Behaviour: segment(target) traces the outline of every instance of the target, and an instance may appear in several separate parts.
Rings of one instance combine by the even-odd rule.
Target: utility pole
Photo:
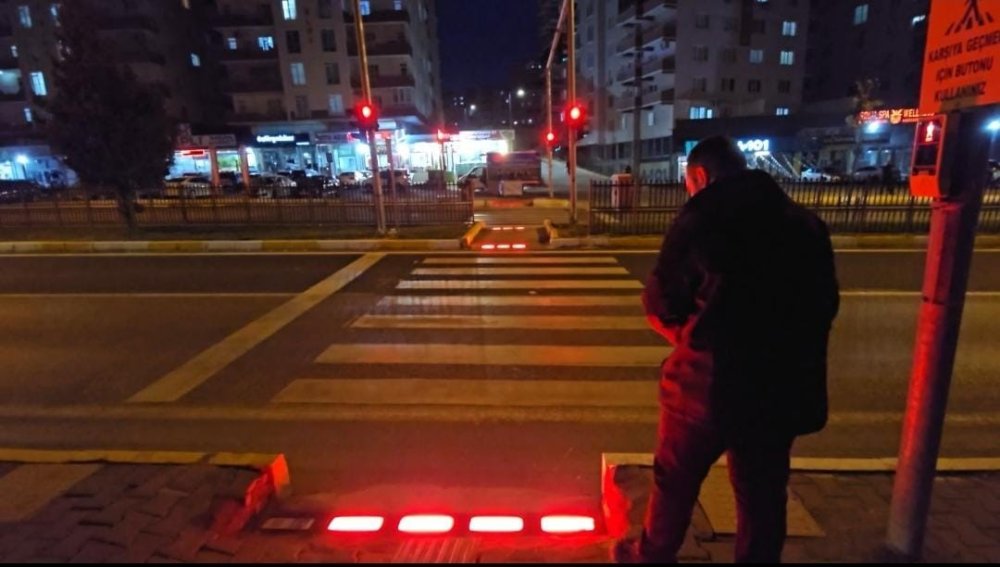
[[[572,0],[563,0],[560,11],[559,19],[556,26],[549,53],[545,69],[546,75],[546,96],[548,117],[547,115],[548,130],[553,132],[552,115],[552,105],[553,101],[552,84],[552,68],[568,14],[568,8]],[[552,148],[550,144],[549,151],[549,177],[550,197],[553,197],[552,180]]]
[[[945,139],[945,145],[956,143],[949,195],[932,202],[931,225],[914,357],[892,497],[886,544],[890,551],[909,559],[918,559],[922,552],[948,398],[979,218],[986,183],[990,139],[984,126],[998,105],[948,115],[948,122],[959,120],[956,141]]]
[[[546,136],[553,131],[552,110],[552,84],[551,67],[547,66],[545,71],[546,91],[546,119],[547,123],[546,132]],[[547,182],[549,193],[549,198],[554,198],[553,177],[553,143],[546,141],[548,166],[548,173]]]
[[[567,6],[567,23],[568,83],[567,87],[568,91],[569,107],[577,105],[576,88],[576,54],[575,37],[576,33],[575,6],[575,0],[566,0]],[[577,128],[570,128],[568,139],[568,157],[570,209],[570,224],[576,224],[577,218],[577,174],[576,170],[577,154]]]
[[[376,209],[376,226],[378,234],[386,234],[386,217],[379,172],[379,168],[377,148],[377,125],[374,129],[367,128],[366,136],[370,149],[373,190]],[[360,0],[353,0],[355,23],[355,30],[359,59],[360,74],[363,97],[366,104],[375,105],[372,97],[367,58],[366,45]]]
[[[635,0],[636,22],[634,26],[634,84],[635,92],[634,96],[633,129],[632,160],[632,171],[634,187],[638,187],[640,178],[641,156],[641,114],[643,94],[642,90],[642,60],[643,30],[642,26],[643,16],[643,0]]]

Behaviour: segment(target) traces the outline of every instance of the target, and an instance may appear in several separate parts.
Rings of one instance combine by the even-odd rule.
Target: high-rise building
[[[805,102],[810,103],[825,101],[845,101],[856,94],[856,86],[859,81],[878,81],[872,97],[882,100],[889,107],[913,107],[918,103],[930,0],[854,1],[813,2],[810,21],[805,88]]]
[[[640,143],[643,174],[648,177],[668,177],[676,174],[670,157],[677,149],[672,137],[675,121],[763,115],[782,116],[796,113],[801,105],[810,0],[619,0],[615,2],[596,0],[577,1],[578,87],[580,97],[587,97],[591,119],[589,134],[580,141],[581,163],[608,173],[631,165],[634,140],[634,112],[640,112]],[[636,105],[636,52],[640,78]]]
[[[140,81],[158,88],[164,95],[164,102],[169,115],[177,121],[192,123],[212,123],[220,114],[213,106],[215,86],[206,53],[209,29],[205,23],[205,0],[134,0],[127,2],[112,2],[100,0],[88,0],[94,12],[98,33],[115,61],[128,66]],[[0,147],[0,179],[31,179],[48,184],[51,174],[60,169],[58,162],[50,156],[42,133],[38,127],[45,100],[55,95],[53,72],[61,3],[51,0],[17,0],[0,2]]]
[[[224,65],[224,91],[231,101],[231,123],[263,130],[276,127],[293,134],[348,129],[353,106],[361,100],[361,82],[352,3],[341,0],[217,0],[217,13],[212,21],[222,43],[220,57]],[[382,118],[416,130],[427,126],[438,118],[440,111],[440,79],[434,0],[367,0],[360,2],[364,22],[372,96]]]

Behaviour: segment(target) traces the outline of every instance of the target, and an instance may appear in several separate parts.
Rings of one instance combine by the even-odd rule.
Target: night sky
[[[437,0],[438,30],[442,68],[442,83],[445,91],[479,87],[506,88],[511,65],[539,57],[538,0]]]

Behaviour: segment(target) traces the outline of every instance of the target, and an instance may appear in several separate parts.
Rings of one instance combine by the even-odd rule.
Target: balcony
[[[676,40],[677,32],[675,23],[668,23],[647,27],[643,32],[641,42],[643,49],[661,39],[667,42]],[[628,33],[617,45],[616,51],[622,55],[630,55],[635,53],[635,41],[634,34]]]
[[[220,52],[219,59],[224,62],[259,61],[278,60],[278,52],[276,49],[264,50],[257,48],[251,49],[239,49],[233,50],[225,49]]]
[[[269,27],[274,25],[274,19],[270,11],[254,14],[239,14],[227,13],[215,14],[209,19],[212,26],[217,28],[238,27]]]
[[[676,70],[676,60],[672,55],[671,57],[657,58],[644,62],[641,66],[640,74],[644,78],[652,77],[660,74],[673,74]],[[616,74],[616,80],[626,86],[630,86],[634,84],[635,71],[633,65],[626,65]]]
[[[415,87],[415,78],[409,74],[405,75],[374,75],[370,76],[371,88]],[[351,76],[351,86],[357,89],[361,87],[361,79],[357,76]]]
[[[286,121],[288,118],[284,112],[267,112],[263,113],[235,113],[229,115],[229,123],[248,123],[275,122]]]
[[[22,102],[27,100],[25,91],[22,89],[15,93],[6,93],[0,92],[0,102]]]
[[[641,108],[646,108],[661,104],[673,104],[675,95],[674,88],[662,91],[657,90],[649,92],[643,94]],[[635,109],[634,96],[621,96],[616,102],[616,109],[620,112],[631,112]]]
[[[411,18],[409,12],[405,10],[374,10],[369,15],[363,16],[362,20],[365,24],[380,23],[411,23]],[[354,24],[354,15],[353,11],[345,11],[343,15],[345,23],[350,24]]]
[[[251,93],[284,93],[283,83],[279,80],[271,79],[257,79],[255,80],[232,80],[225,84],[224,91],[230,93],[238,93],[242,94]]]
[[[421,120],[426,122],[427,117],[422,114],[414,104],[394,104],[382,108],[381,117],[388,118],[400,117],[398,118],[413,116],[417,117]]]
[[[152,17],[141,15],[128,15],[126,16],[109,16],[101,19],[98,25],[101,30],[109,31],[130,30],[141,30],[156,33],[160,31],[159,24]]]
[[[373,43],[366,45],[368,57],[379,56],[413,56],[413,49],[411,45],[408,41],[391,41],[389,42]],[[354,57],[358,57],[358,52],[356,42],[351,38],[348,42],[348,55]]]
[[[664,14],[669,10],[677,10],[678,0],[644,0],[642,14],[637,14],[637,10],[634,4],[630,5],[627,9],[618,15],[618,25],[634,24],[637,20],[637,16],[641,16],[644,18],[654,18],[659,15]]]
[[[19,60],[8,55],[0,58],[0,70],[16,70],[20,68]]]

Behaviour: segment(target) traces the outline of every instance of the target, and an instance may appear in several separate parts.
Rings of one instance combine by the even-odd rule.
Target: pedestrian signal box
[[[945,154],[945,143],[948,127],[948,117],[944,115],[936,115],[917,122],[913,151],[910,179],[911,192],[913,196],[939,198],[948,194],[950,179],[948,164]]]

